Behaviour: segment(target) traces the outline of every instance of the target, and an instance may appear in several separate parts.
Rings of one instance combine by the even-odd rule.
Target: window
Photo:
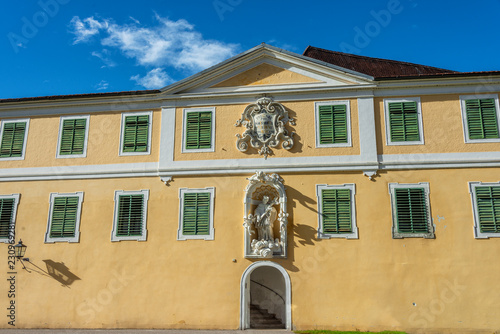
[[[115,210],[113,227],[111,239],[113,241],[129,240],[146,241],[147,233],[146,225],[147,211],[147,206],[149,195],[149,190],[133,191],[124,191],[120,190],[115,192]]]
[[[386,128],[386,135],[387,145],[411,145],[424,144],[423,128],[421,108],[420,98],[416,97],[417,98],[393,99],[384,99],[385,118]]]
[[[481,238],[500,237],[500,183],[491,183],[469,182],[469,187],[472,199],[472,203],[474,220],[474,228],[475,238]]]
[[[15,223],[18,203],[19,203],[20,194],[13,194],[9,195],[0,195],[0,242],[7,243],[14,243],[15,233]]]
[[[351,146],[350,104],[349,101],[330,101],[328,102],[316,102],[315,105],[316,129],[316,147],[347,147]]]
[[[151,146],[152,111],[149,112],[127,113],[122,114],[122,123],[120,156],[129,155],[149,155]]]
[[[461,104],[464,133],[466,143],[491,142],[500,142],[498,123],[500,108],[499,109],[498,95],[494,94],[486,94],[484,95],[470,95],[460,96]]]
[[[181,188],[179,193],[180,203],[180,215],[178,235],[178,240],[197,239],[210,240],[214,240],[213,216],[213,212],[215,193],[215,188],[209,187],[210,188],[198,189],[193,189]]]
[[[86,157],[88,134],[88,127],[90,116],[86,115],[87,116],[73,116],[61,117],[60,121],[59,138],[56,158],[73,158]]]
[[[215,139],[215,108],[195,108],[191,109],[184,109],[183,120],[183,140],[182,151],[183,153],[192,152],[215,152],[215,147],[214,143]]]
[[[434,227],[431,219],[429,197],[429,183],[407,184],[389,183],[389,191],[391,196],[393,223],[393,238],[419,237],[428,238],[434,238]]]
[[[7,160],[24,160],[28,131],[29,123],[29,119],[25,119],[23,120],[15,120],[3,121],[1,125],[0,135],[1,139],[0,146],[0,158]]]
[[[356,218],[354,201],[355,189],[355,184],[346,184],[342,185],[316,185],[318,204],[318,219],[319,223],[318,230],[318,238],[335,238],[358,239],[358,229],[356,225]]]
[[[47,231],[45,238],[45,243],[62,242],[79,242],[80,230],[80,224],[81,208],[83,200],[83,192],[77,192],[73,193],[50,193],[50,205]]]

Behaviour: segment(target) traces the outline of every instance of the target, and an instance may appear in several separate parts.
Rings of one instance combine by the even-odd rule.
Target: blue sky
[[[400,60],[461,71],[479,71],[500,70],[498,14],[500,10],[500,0],[460,1],[388,0],[379,1],[367,0],[348,1],[308,0],[188,0],[178,1],[162,0],[122,1],[100,0],[25,0],[4,2],[0,14],[0,75],[0,98],[8,98],[135,90],[156,89],[184,78],[263,42],[301,54],[308,45],[367,56]]]

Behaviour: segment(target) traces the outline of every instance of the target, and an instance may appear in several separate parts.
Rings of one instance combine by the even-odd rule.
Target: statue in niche
[[[274,241],[274,236],[273,227],[277,217],[277,211],[273,206],[277,204],[276,200],[269,202],[269,197],[264,195],[262,201],[255,210],[254,215],[256,219],[255,226],[258,232],[258,239],[261,240]]]
[[[282,178],[277,173],[269,174],[262,171],[258,171],[248,179],[249,183],[245,190],[244,206],[245,206],[244,224],[245,232],[244,236],[245,240],[245,258],[287,258],[287,226],[288,222],[287,203],[286,193]]]

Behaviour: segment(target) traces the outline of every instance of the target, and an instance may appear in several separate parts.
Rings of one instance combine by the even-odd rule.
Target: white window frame
[[[57,147],[56,158],[85,158],[87,154],[87,149],[89,129],[90,115],[80,115],[78,116],[64,116],[60,117],[59,134]],[[84,140],[83,153],[79,154],[61,155],[60,152],[62,141],[63,124],[65,120],[70,120],[73,119],[86,119],[86,127],[85,131]]]
[[[352,147],[351,128],[351,121],[350,100],[338,100],[336,101],[329,101],[315,102],[315,122],[316,144],[316,148],[339,147]],[[326,106],[334,105],[346,105],[346,114],[347,136],[347,143],[325,144],[321,144],[320,141],[319,113],[319,106]]]
[[[121,114],[121,122],[120,141],[120,145],[119,156],[127,156],[146,155],[150,155],[151,151],[151,144],[152,146],[151,140],[152,136],[153,116],[153,111],[145,111],[143,112],[127,112]],[[148,143],[146,152],[123,152],[124,146],[124,141],[125,121],[126,117],[131,116],[141,116],[143,115],[148,115],[149,122],[148,125]]]
[[[419,182],[421,183],[409,184],[389,183],[389,192],[391,200],[392,220],[393,221],[392,228],[392,233],[393,239],[410,238],[418,238],[435,239],[435,226],[433,222],[431,211],[430,200],[430,186],[428,182]],[[399,188],[423,188],[425,192],[425,197],[427,212],[427,217],[428,231],[430,232],[424,233],[402,233],[398,231],[396,210],[395,189]]]
[[[395,146],[418,145],[424,145],[424,135],[422,114],[420,97],[408,97],[406,98],[387,98],[383,100],[384,108],[385,123],[386,145],[389,146]],[[419,133],[420,141],[404,141],[392,142],[390,134],[391,133],[389,113],[389,103],[397,103],[400,102],[416,102],[417,108],[417,113],[419,129]]]
[[[132,191],[116,190],[114,200],[114,213],[113,226],[111,234],[111,242],[117,242],[125,240],[143,241],[147,241],[147,215],[149,194],[149,190],[143,190],[137,191]],[[143,215],[143,223],[142,227],[141,236],[116,236],[118,218],[119,210],[119,196],[123,195],[143,195],[144,200]]]
[[[209,187],[205,188],[179,188],[179,197],[180,201],[179,210],[179,226],[177,236],[177,240],[187,240],[191,239],[204,240],[214,240],[214,213],[215,187]],[[199,193],[201,192],[205,193],[208,192],[210,193],[210,208],[209,235],[183,235],[183,217],[184,195],[187,193]]]
[[[352,239],[358,239],[358,229],[356,221],[355,191],[355,184],[350,184],[334,185],[320,184],[316,185],[316,192],[318,208],[318,238],[323,239],[339,238]],[[343,233],[333,234],[323,233],[323,226],[322,191],[324,189],[349,189],[351,197],[351,233]]]
[[[469,192],[471,195],[472,206],[474,223],[474,237],[477,239],[481,239],[496,238],[500,237],[500,233],[483,233],[480,231],[479,216],[476,197],[476,187],[500,187],[500,182],[494,183],[473,182],[469,182]]]
[[[481,143],[496,142],[500,142],[500,133],[499,138],[481,139],[469,139],[469,131],[467,121],[466,104],[466,100],[475,99],[491,99],[491,98],[495,100],[495,106],[496,110],[497,124],[499,132],[500,132],[500,110],[498,94],[480,94],[476,95],[459,95],[462,118],[462,122],[464,135],[464,140],[466,144],[473,143]]]
[[[10,123],[18,123],[25,122],[26,124],[26,128],[24,136],[23,146],[22,153],[21,157],[10,157],[0,158],[0,161],[19,160],[24,160],[25,158],[29,126],[30,121],[29,117],[24,119],[10,119],[2,121],[1,120],[0,135],[0,143],[2,139],[4,132],[4,128],[5,124]]]
[[[182,137],[181,153],[190,153],[211,152],[215,152],[215,133],[216,127],[215,129],[216,116],[215,107],[205,107],[203,108],[189,108],[183,109]],[[212,144],[210,148],[200,149],[186,149],[186,136],[187,114],[193,112],[209,112],[213,113],[211,118],[212,122],[211,127],[211,144]]]
[[[72,243],[79,243],[80,231],[81,211],[83,200],[84,194],[83,192],[65,193],[54,193],[50,193],[50,197],[49,201],[50,205],[49,210],[47,226],[47,230],[45,236],[45,243],[65,242]],[[67,238],[51,238],[50,233],[52,221],[54,205],[54,202],[56,197],[79,197],[75,226],[75,236]]]
[[[14,234],[9,235],[9,237],[5,238],[0,238],[0,243],[13,244],[15,243],[15,230],[17,213],[18,204],[19,204],[20,195],[21,194],[17,193],[16,194],[4,195],[0,195],[0,199],[9,199],[13,198],[14,200],[14,205],[11,219],[10,224],[11,227],[14,232]]]

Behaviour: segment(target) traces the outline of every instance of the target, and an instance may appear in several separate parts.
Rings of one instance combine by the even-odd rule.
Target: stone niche
[[[287,202],[286,192],[283,184],[283,180],[277,173],[269,174],[260,171],[248,179],[249,183],[245,189],[244,206],[244,239],[245,247],[244,254],[246,258],[287,258],[287,227],[288,223]]]

